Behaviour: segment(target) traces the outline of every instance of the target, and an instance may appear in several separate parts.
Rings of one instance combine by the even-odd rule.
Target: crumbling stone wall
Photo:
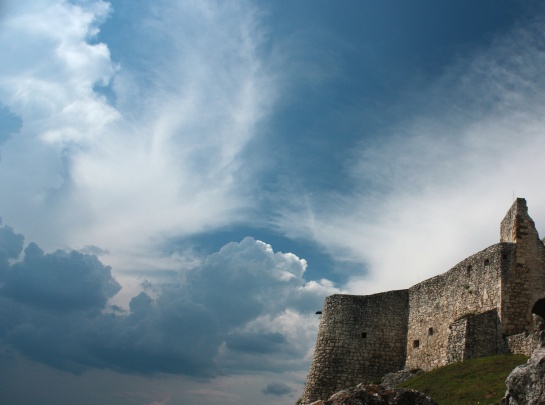
[[[510,353],[523,354],[530,357],[539,341],[538,335],[535,333],[530,334],[524,333],[514,335],[505,337],[505,352]]]
[[[369,381],[401,368],[429,370],[453,362],[502,352],[523,353],[529,355],[535,346],[533,332],[545,330],[545,244],[539,237],[533,220],[529,217],[525,200],[518,198],[511,207],[500,225],[500,242],[465,259],[445,273],[422,282],[409,289],[365,296],[336,295],[326,298],[314,356],[304,395],[304,403],[327,398],[333,393],[355,383]]]
[[[483,357],[499,353],[503,348],[500,331],[499,317],[497,310],[492,310],[483,313],[464,317],[456,321],[449,327],[449,331],[447,349],[447,364],[462,361],[473,358]]]
[[[447,347],[447,364],[463,361],[465,349],[467,333],[467,318],[462,318],[462,319],[455,321],[449,328]]]
[[[497,310],[493,310],[482,313],[466,318],[467,325],[467,335],[464,355],[463,360],[480,357],[484,357],[500,353],[503,346],[501,338],[499,317]]]
[[[335,295],[326,298],[323,309],[314,356],[302,403],[310,403],[319,399],[326,399],[339,390],[364,382],[369,382],[381,378],[384,374],[404,368],[408,312],[408,290],[401,290],[367,296]]]
[[[501,223],[500,236],[502,242],[508,242],[516,244],[516,253],[510,265],[503,269],[502,280],[502,307],[501,311],[502,331],[505,336],[522,333],[532,333],[534,328],[532,312],[545,318],[545,308],[534,308],[534,304],[545,297],[545,246],[539,238],[534,222],[528,214],[526,202],[523,198],[517,198]]]

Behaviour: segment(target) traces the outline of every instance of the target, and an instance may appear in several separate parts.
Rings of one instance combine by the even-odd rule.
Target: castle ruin
[[[535,330],[539,329],[545,315],[545,244],[539,237],[533,221],[529,216],[525,199],[517,198],[500,225],[500,243],[491,246],[463,260],[447,272],[419,283],[408,289],[363,296],[337,294],[327,297],[324,303],[314,355],[303,397],[303,404],[309,404],[320,399],[327,399],[335,392],[362,382],[373,382],[387,374],[404,368],[428,370],[467,359],[502,353],[523,353],[529,355],[535,345]]]

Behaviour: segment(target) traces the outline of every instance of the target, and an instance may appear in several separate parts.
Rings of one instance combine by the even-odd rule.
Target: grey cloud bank
[[[269,384],[261,391],[265,394],[270,395],[283,396],[289,394],[294,391],[291,387],[286,384],[277,382],[273,382]]]
[[[318,307],[325,296],[335,290],[331,286],[305,282],[302,277],[307,263],[295,255],[275,252],[265,243],[247,237],[239,243],[230,243],[204,261],[201,267],[194,269],[177,286],[163,287],[154,300],[144,291],[131,299],[128,312],[123,314],[108,306],[108,302],[121,288],[111,273],[111,268],[102,264],[95,256],[74,251],[57,251],[46,254],[33,242],[23,250],[23,236],[4,225],[0,230],[1,288],[0,337],[3,344],[16,349],[30,358],[60,369],[80,373],[90,368],[108,368],[124,372],[146,374],[160,372],[209,377],[236,371],[282,369],[303,367],[308,347],[294,341],[297,333],[305,333],[313,314],[307,313],[306,306],[310,302]],[[231,358],[240,356],[244,359],[236,364]],[[306,304],[300,305],[302,295]],[[286,315],[291,321],[286,324]]]

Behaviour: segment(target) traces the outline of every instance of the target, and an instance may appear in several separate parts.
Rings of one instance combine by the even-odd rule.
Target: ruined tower
[[[500,243],[491,246],[463,260],[447,272],[424,281],[406,290],[386,292],[367,296],[335,295],[325,298],[315,351],[302,402],[307,404],[319,399],[326,399],[336,391],[359,383],[376,381],[386,374],[403,368],[428,370],[454,362],[476,357],[508,352],[529,354],[535,343],[534,331],[545,317],[545,245],[539,238],[534,222],[529,216],[525,200],[519,197],[508,211],[500,226]]]

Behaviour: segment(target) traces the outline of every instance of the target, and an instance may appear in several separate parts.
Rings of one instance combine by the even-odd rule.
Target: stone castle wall
[[[533,221],[528,214],[525,200],[518,198],[511,207],[500,225],[500,243],[489,247],[465,259],[445,273],[422,282],[408,289],[365,296],[336,295],[326,298],[313,360],[303,399],[304,404],[327,398],[336,391],[358,383],[373,380],[387,373],[404,368],[430,370],[446,364],[471,358],[506,352],[530,354],[535,346],[535,332],[545,331],[545,244],[539,237]]]
[[[314,356],[304,396],[308,402],[327,397],[332,393],[365,381],[371,382],[389,372],[396,371],[403,367],[405,360],[405,352],[408,312],[408,290],[401,290],[366,296],[334,295],[326,298],[323,309]]]
[[[507,243],[501,243],[490,247],[469,257],[444,274],[429,279],[414,286],[409,289],[409,305],[410,309],[407,342],[407,357],[406,368],[419,368],[425,371],[448,364],[447,351],[451,325],[458,320],[481,312],[493,310],[499,311],[501,307],[501,277],[502,269],[507,266],[510,258],[514,256],[515,244]]]

